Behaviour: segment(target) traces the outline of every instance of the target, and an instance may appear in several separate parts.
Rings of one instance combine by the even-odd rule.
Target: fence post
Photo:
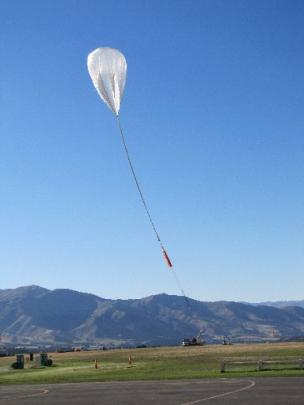
[[[304,368],[304,359],[302,358],[298,360],[299,364],[299,368],[302,369]]]
[[[223,360],[221,363],[220,372],[223,373],[226,371],[226,362]]]
[[[257,371],[262,371],[264,369],[263,366],[263,361],[261,360],[259,360],[257,364]]]

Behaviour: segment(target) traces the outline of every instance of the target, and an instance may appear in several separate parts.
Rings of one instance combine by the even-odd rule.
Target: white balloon
[[[126,81],[127,65],[124,55],[119,51],[115,49],[107,47],[102,48],[98,48],[90,53],[87,60],[88,70],[94,85],[101,98],[116,116],[119,112],[121,102],[123,95]]]

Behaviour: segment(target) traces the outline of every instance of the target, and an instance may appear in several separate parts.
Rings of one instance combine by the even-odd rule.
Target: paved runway
[[[0,405],[12,405],[17,404],[36,405],[40,404],[49,405],[61,404],[90,405],[100,404],[105,405],[148,405],[152,404],[163,405],[194,405],[203,403],[233,405],[304,405],[304,378],[292,378],[224,379],[212,379],[169,381],[113,382],[64,384],[11,386],[0,386]]]

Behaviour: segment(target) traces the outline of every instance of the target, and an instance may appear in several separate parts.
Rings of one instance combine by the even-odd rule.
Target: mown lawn
[[[271,369],[259,372],[255,370],[255,365],[230,366],[225,374],[220,373],[220,363],[223,359],[228,358],[243,361],[271,360],[304,358],[304,342],[302,343],[277,343],[244,345],[240,344],[229,346],[214,345],[199,347],[181,347],[151,348],[127,350],[123,349],[104,351],[65,353],[50,353],[54,363],[53,367],[33,368],[33,363],[27,362],[25,370],[11,370],[10,364],[15,361],[15,357],[5,358],[0,358],[0,384],[20,384],[74,382],[87,381],[99,381],[175,379],[203,378],[207,377],[272,376],[304,376],[304,371],[297,368],[295,364],[282,365],[278,364],[271,366]],[[130,353],[132,357],[132,365],[127,364]],[[95,358],[98,363],[98,369],[95,369]]]

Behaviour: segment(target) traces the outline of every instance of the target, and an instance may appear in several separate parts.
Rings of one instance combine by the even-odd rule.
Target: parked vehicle
[[[205,344],[204,339],[203,341],[202,335],[203,331],[200,331],[198,335],[196,337],[190,338],[184,338],[182,342],[182,346],[201,346]]]

